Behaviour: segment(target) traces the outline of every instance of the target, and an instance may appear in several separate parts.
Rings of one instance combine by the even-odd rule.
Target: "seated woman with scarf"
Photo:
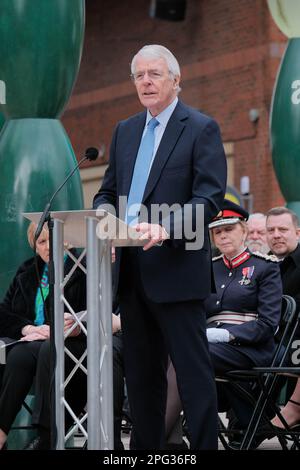
[[[6,351],[6,364],[0,364],[0,449],[5,448],[8,433],[18,412],[35,379],[35,406],[32,422],[38,426],[39,436],[35,444],[35,449],[50,449],[50,384],[51,378],[49,362],[50,358],[50,331],[48,314],[49,308],[49,290],[48,273],[49,251],[49,233],[45,227],[36,242],[37,268],[34,257],[24,262],[19,268],[3,300],[0,304],[0,340],[7,344]],[[86,291],[85,274],[78,266],[66,284],[64,290],[65,298],[75,312],[84,310],[86,306]],[[65,390],[66,399],[74,411],[79,414],[83,409],[86,403],[86,374],[78,368]],[[80,357],[86,348],[86,340],[78,325],[71,330],[65,341],[65,345],[75,357]],[[66,308],[64,323],[64,329],[69,331],[75,321]],[[35,223],[30,223],[27,234],[29,243],[34,248]],[[74,262],[69,256],[65,255],[64,271],[65,275],[72,269]],[[66,354],[65,359],[65,369],[67,375],[74,363]],[[66,425],[71,424],[71,419],[69,414],[66,418]]]

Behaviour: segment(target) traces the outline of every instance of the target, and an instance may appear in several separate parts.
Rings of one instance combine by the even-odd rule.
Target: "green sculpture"
[[[289,39],[286,50],[282,59],[273,93],[270,124],[270,134],[272,151],[272,155],[274,167],[281,190],[289,208],[295,211],[300,216],[300,106],[300,2],[297,0],[268,0],[269,8],[276,24]]]
[[[2,129],[5,122],[5,119],[2,113],[0,113],[0,133]]]
[[[32,255],[28,246],[26,238],[27,222],[20,213],[27,211],[42,211],[55,190],[75,165],[76,160],[71,144],[59,119],[69,99],[79,68],[81,58],[84,34],[85,7],[84,0],[1,0],[0,11],[0,31],[1,35],[0,50],[1,61],[0,82],[5,83],[6,95],[5,103],[0,99],[0,111],[5,115],[6,123],[0,135],[0,184],[1,188],[0,203],[1,232],[0,239],[0,299],[5,291],[11,278],[19,264],[27,257]],[[70,210],[83,208],[82,187],[78,171],[53,202],[53,210]]]

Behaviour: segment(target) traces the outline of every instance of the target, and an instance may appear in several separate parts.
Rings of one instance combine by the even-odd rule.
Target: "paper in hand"
[[[16,340],[9,343],[5,343],[0,346],[0,349],[5,348],[7,347],[15,344],[22,341],[22,339],[18,339],[20,340]]]

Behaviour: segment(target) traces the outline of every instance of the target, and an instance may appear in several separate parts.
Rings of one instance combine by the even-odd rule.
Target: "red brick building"
[[[129,78],[131,58],[137,50],[145,44],[158,43],[170,48],[180,62],[182,75],[180,98],[185,102],[216,118],[220,125],[226,152],[228,157],[229,173],[228,183],[240,189],[240,178],[246,175],[250,177],[250,189],[254,197],[254,211],[262,211],[284,202],[273,172],[268,133],[270,104],[277,71],[287,40],[274,23],[265,0],[186,0],[186,15],[184,21],[174,22],[150,18],[149,13],[150,0],[86,0],[86,35],[80,71],[69,105],[62,119],[77,155],[81,155],[86,147],[104,144],[106,148],[105,156],[92,168],[82,169],[87,208],[91,203],[91,197],[97,189],[107,161],[109,145],[113,129],[117,121],[141,110],[134,86]],[[253,121],[248,114],[251,110],[258,113],[258,119]]]

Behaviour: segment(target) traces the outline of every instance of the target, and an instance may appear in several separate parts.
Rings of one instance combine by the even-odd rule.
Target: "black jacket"
[[[0,304],[0,337],[7,337],[19,339],[22,336],[21,331],[24,326],[30,324],[34,324],[35,314],[35,300],[38,287],[38,280],[33,257],[23,263],[19,268],[3,300]],[[64,294],[67,300],[75,311],[80,311],[86,309],[86,286],[85,275],[81,269],[77,268],[67,283],[64,290]],[[65,275],[69,272],[74,264],[72,260],[68,257],[65,263]],[[42,259],[37,257],[38,267],[40,275],[43,273],[44,263]],[[46,308],[49,307],[49,295],[46,300]],[[67,306],[64,311],[68,311]]]
[[[280,263],[280,267],[284,294],[292,296],[295,300],[297,304],[298,310],[300,307],[300,245],[298,245],[296,249],[291,253]]]
[[[300,245],[298,245],[296,249],[285,258],[280,264],[281,275],[283,288],[283,293],[291,296],[295,299],[297,306],[297,311],[300,311]],[[296,337],[300,339],[300,326],[299,326],[296,333]]]

